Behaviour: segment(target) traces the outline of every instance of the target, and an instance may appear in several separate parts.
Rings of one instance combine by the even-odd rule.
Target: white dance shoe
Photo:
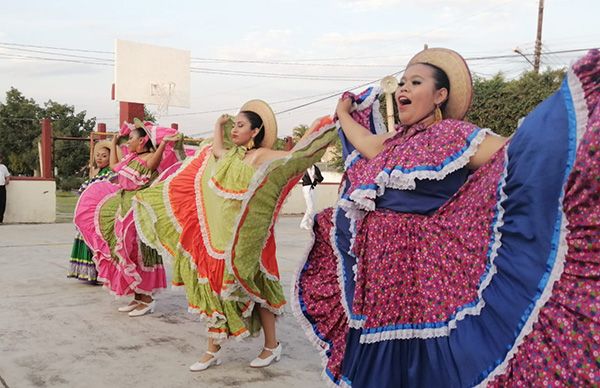
[[[145,315],[149,313],[153,313],[154,311],[156,302],[153,300],[152,302],[148,303],[142,302],[140,301],[138,305],[145,305],[145,307],[141,309],[134,309],[128,313],[129,317],[137,317]]]
[[[278,361],[281,359],[282,351],[282,346],[280,342],[277,347],[273,349],[268,348],[264,347],[264,350],[270,351],[272,354],[266,358],[262,359],[263,358],[258,357],[251,361],[250,366],[254,368],[260,368],[269,366],[273,361]]]
[[[118,310],[120,312],[129,312],[133,310],[138,306],[139,302],[140,301],[134,300],[131,303],[125,306],[119,307]]]
[[[214,352],[208,351],[204,352],[212,356],[212,358],[205,362],[199,362],[201,361],[196,362],[189,367],[189,370],[193,372],[202,371],[207,369],[213,365],[220,365],[222,362],[220,355],[221,349],[218,350],[220,351]]]

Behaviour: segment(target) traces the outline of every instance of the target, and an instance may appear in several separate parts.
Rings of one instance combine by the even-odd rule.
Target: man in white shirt
[[[10,179],[10,173],[5,165],[2,163],[3,161],[2,155],[0,155],[0,224],[2,224],[4,216],[6,204],[6,187],[9,183]]]
[[[323,179],[321,172],[317,166],[313,164],[305,173],[302,178],[303,193],[306,204],[306,210],[303,218],[301,222],[300,227],[304,229],[311,230],[313,226],[313,218],[315,213],[314,198],[314,190],[317,184],[321,183]]]

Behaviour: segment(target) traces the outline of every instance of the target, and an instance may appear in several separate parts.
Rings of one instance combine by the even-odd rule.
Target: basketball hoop
[[[115,45],[115,99],[126,104],[142,104],[153,107],[152,112],[156,119],[167,114],[169,107],[190,107],[190,51],[120,40],[116,40]],[[148,58],[143,63],[140,67],[140,58]],[[139,109],[136,113],[140,116]],[[128,120],[132,119],[128,114]]]
[[[175,92],[175,83],[173,82],[160,84],[158,83],[152,83],[151,88],[150,95],[156,99],[157,103],[156,113],[157,119],[164,115],[168,113],[168,109],[171,98]]]

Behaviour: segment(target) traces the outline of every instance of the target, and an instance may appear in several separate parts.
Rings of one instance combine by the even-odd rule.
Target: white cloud
[[[316,42],[323,45],[340,46],[354,46],[369,45],[373,43],[380,44],[391,43],[395,43],[399,44],[409,42],[446,41],[451,32],[444,29],[438,29],[433,31],[422,33],[391,31],[360,33],[329,33],[322,36]]]
[[[519,4],[528,3],[516,0],[488,0],[484,2],[480,0],[336,0],[337,4],[343,8],[352,10],[357,12],[370,11],[376,11],[388,8],[401,6],[404,8],[413,6],[444,7],[451,7],[455,9],[465,9],[478,8],[483,4],[487,6],[503,5],[509,3]]]
[[[273,29],[264,31],[253,31],[248,33],[235,44],[231,44],[217,49],[217,56],[221,58],[234,59],[258,59],[262,60],[275,59],[280,59],[289,56],[292,51],[290,47],[293,33],[288,29]]]

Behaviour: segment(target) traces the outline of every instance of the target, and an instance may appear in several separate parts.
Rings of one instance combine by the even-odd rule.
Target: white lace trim
[[[226,316],[219,313],[215,311],[212,315],[207,314],[207,312],[197,307],[193,307],[188,305],[188,313],[194,314],[199,316],[201,320],[203,320],[210,328],[210,326],[214,327],[218,324],[228,321],[227,320]]]
[[[204,246],[209,254],[216,259],[220,260],[224,260],[226,256],[225,253],[219,253],[213,250],[213,247],[211,246],[209,232],[207,229],[206,220],[204,213],[201,208],[203,208],[202,197],[199,192],[201,186],[202,176],[207,166],[209,160],[211,156],[207,155],[203,161],[199,170],[198,170],[194,179],[195,195],[197,215],[199,226],[202,236],[204,242]]]
[[[215,194],[221,197],[226,199],[237,200],[241,201],[248,197],[249,195],[249,191],[245,191],[244,193],[232,193],[225,191],[224,191],[215,185],[212,178],[211,177],[208,181],[208,185],[210,189],[212,189]]]
[[[356,110],[361,111],[368,108],[372,106],[374,101],[377,100],[378,97],[381,92],[381,88],[377,86],[372,86],[368,96],[359,104],[358,104],[354,102],[353,106]]]
[[[406,190],[414,190],[417,179],[422,180],[426,179],[431,180],[442,180],[449,174],[458,170],[468,164],[470,159],[476,152],[480,144],[491,131],[488,129],[479,129],[478,132],[472,140],[466,150],[455,160],[443,166],[440,171],[412,171],[408,173],[404,173],[398,170],[394,169],[390,175],[384,171],[381,171],[374,181],[378,184],[378,189],[377,194],[382,195],[387,187],[395,189]]]
[[[266,278],[272,281],[280,281],[280,277],[274,274],[271,274],[264,266],[262,260],[262,255],[259,264],[261,272],[265,275]]]
[[[345,282],[344,265],[343,256],[338,248],[337,243],[336,237],[337,223],[337,214],[341,209],[338,207],[334,207],[332,214],[332,221],[333,225],[329,234],[330,244],[336,258],[337,264],[337,270],[338,282],[341,293],[341,299],[343,308],[347,319],[351,316],[349,307],[346,298]],[[344,190],[343,188],[340,192],[340,198]],[[347,180],[344,184],[348,184]]]
[[[489,269],[479,286],[477,292],[476,305],[465,308],[456,313],[455,317],[448,321],[443,327],[433,328],[425,328],[421,329],[415,328],[397,329],[381,331],[373,333],[362,333],[360,339],[360,343],[373,343],[393,339],[428,338],[448,336],[452,330],[456,328],[459,321],[470,315],[479,315],[486,304],[483,295],[484,290],[489,286],[493,277],[497,272],[495,260],[498,255],[498,250],[502,245],[502,234],[499,229],[504,225],[504,216],[505,210],[502,204],[507,198],[504,188],[506,184],[506,180],[508,164],[508,156],[507,149],[505,149],[505,160],[503,172],[497,188],[499,198],[496,204],[496,220],[492,228],[492,238],[491,249],[489,259]],[[364,321],[355,321],[355,328],[361,328]]]
[[[160,242],[156,243],[149,240],[148,236],[144,233],[140,223],[140,219],[139,215],[141,210],[141,208],[145,209],[151,220],[153,224],[152,227],[155,236],[159,236],[158,235],[154,226],[158,219],[156,214],[152,208],[144,202],[140,202],[135,195],[132,200],[132,206],[134,213],[134,221],[138,236],[141,241],[145,244],[151,248],[155,249],[161,256],[165,261],[173,259],[173,256],[164,248]]]
[[[352,267],[353,275],[353,279],[355,283],[357,280],[359,259],[354,255],[354,249],[357,232],[356,221],[355,219],[350,219],[350,232],[352,236],[350,241],[349,252],[356,260],[356,262]]]
[[[182,257],[188,260],[191,269],[197,271],[197,267],[195,263],[194,262],[192,255],[182,246],[181,242],[178,242],[176,247],[177,251],[177,255]]]
[[[456,171],[464,167],[468,164],[470,159],[475,153],[487,134],[492,132],[488,129],[479,129],[467,148],[461,155],[451,162],[443,166],[441,170],[437,171],[428,171],[418,170],[405,173],[394,168],[389,175],[385,170],[380,172],[375,179],[376,188],[355,189],[350,195],[351,201],[340,202],[340,205],[347,210],[347,214],[352,218],[356,213],[351,211],[357,208],[362,210],[371,211],[375,210],[375,198],[384,194],[386,188],[405,190],[414,190],[416,186],[416,180],[441,180],[451,173]]]
[[[119,264],[122,264],[123,272],[127,275],[132,277],[136,280],[128,286],[134,292],[151,296],[154,291],[148,291],[137,288],[142,281],[141,275],[137,272],[137,267],[139,265],[140,251],[139,242],[136,237],[136,247],[138,251],[138,261],[137,266],[132,260],[132,264],[125,265],[126,261],[119,251],[124,250],[124,242],[126,237],[124,234],[122,239],[115,235],[116,239],[116,244],[114,253],[119,260]],[[122,217],[117,214],[115,218],[115,225],[118,218],[121,223],[123,227],[124,225],[123,221],[134,211],[130,208]],[[122,206],[120,204],[116,213],[118,213],[122,210]]]
[[[142,186],[146,184],[151,180],[148,176],[142,175],[136,170],[133,169],[127,166],[125,166],[119,170],[117,174],[122,176],[130,180],[139,186]]]
[[[373,103],[372,107],[373,107],[372,115],[373,119],[373,124],[376,134],[380,134],[387,133],[388,131],[386,119],[382,115],[380,111],[380,102],[378,98],[376,98]],[[394,131],[393,127],[390,131]]]
[[[346,170],[353,164],[362,157],[359,151],[355,149],[355,150],[350,153],[346,158],[344,162],[344,170]]]
[[[357,319],[351,318],[349,321],[349,327],[356,329],[360,329],[363,328],[365,321],[365,319]],[[362,336],[361,337],[362,339]]]
[[[180,168],[176,173],[165,180],[162,196],[165,208],[168,215],[178,234],[181,235],[183,230],[182,227],[174,214],[171,204],[169,194],[170,185],[172,181],[179,173],[184,171],[192,163],[205,152],[210,152],[210,143],[200,148],[192,158],[189,158],[183,162]],[[197,267],[192,256],[183,246],[179,240],[176,247],[177,255],[183,256],[189,263],[191,269],[197,272]],[[198,195],[197,177],[199,173],[197,173],[194,178],[194,184],[196,185],[194,191],[197,199]],[[208,154],[200,167],[200,171],[206,168],[206,164],[210,156]],[[198,277],[199,284],[208,282],[208,279]],[[196,202],[196,208],[198,206],[198,202]]]
[[[120,189],[107,195],[96,205],[94,212],[94,222],[95,232],[101,239],[109,253],[112,254],[109,243],[104,238],[101,232],[99,222],[99,214],[103,205],[109,200],[117,195],[122,189]],[[134,282],[129,285],[129,288],[138,293],[149,295],[153,293],[142,290],[138,290],[137,287],[142,281],[141,277],[135,270],[135,264],[126,265],[122,265],[125,274],[134,278]],[[108,261],[108,265],[109,265],[118,269],[118,262],[117,264],[112,260],[112,256],[108,255],[104,252],[97,250],[95,250],[93,260],[98,266],[101,261]],[[111,280],[98,276],[98,280],[103,283],[103,288],[116,298],[124,296],[117,293],[111,289]],[[122,243],[120,239],[116,238],[115,253],[120,262],[124,261],[117,251],[122,247]],[[120,204],[115,213],[115,223],[118,218],[122,220],[123,218],[116,214],[120,211]]]
[[[177,171],[166,179],[162,189],[161,199],[168,219],[169,219],[178,236],[178,241],[182,231],[182,227],[174,213],[171,203],[169,193],[170,185],[174,178],[184,171],[192,161],[195,157],[183,163]]]
[[[485,386],[496,377],[505,373],[511,360],[517,353],[519,348],[524,342],[526,338],[532,331],[534,326],[538,321],[540,312],[552,295],[554,284],[559,280],[563,273],[568,249],[567,236],[569,233],[567,226],[568,222],[562,209],[566,186],[568,182],[567,176],[565,178],[559,202],[559,211],[561,214],[561,222],[559,236],[559,243],[555,260],[556,261],[543,292],[516,339],[514,344],[504,359],[478,386]],[[582,86],[580,81],[571,68],[570,68],[567,74],[567,79],[574,107],[576,119],[576,137],[572,163],[574,163],[578,146],[587,126],[588,118],[588,111]]]
[[[111,255],[110,245],[104,238],[101,232],[99,222],[99,216],[102,206],[110,199],[116,195],[120,190],[107,194],[99,201],[94,210],[94,233],[99,237],[105,247]],[[112,256],[100,250],[94,249],[93,260],[97,266],[103,261],[108,261],[110,266],[116,267],[115,263],[112,260]],[[103,283],[103,289],[107,290],[109,293],[117,298],[124,296],[125,295],[120,295],[111,289],[111,281],[108,279],[98,275],[97,280]],[[136,288],[139,283],[141,283],[141,277],[136,273],[131,273],[131,269],[125,268],[125,273],[131,276],[135,279],[131,286]],[[90,244],[86,241],[84,233],[82,237],[88,246],[92,246],[95,244]],[[78,200],[77,208],[79,205],[79,201],[81,200],[82,196]],[[119,186],[114,184],[110,184],[114,186]],[[96,183],[104,182],[103,180]],[[145,291],[141,293],[147,294]]]
[[[358,208],[356,206],[352,201],[345,199],[340,199],[337,204],[337,206],[341,207],[345,212],[346,217],[353,221],[357,221],[362,219],[366,215],[365,211]]]
[[[327,365],[329,359],[327,355],[330,349],[329,344],[319,338],[315,333],[311,324],[303,313],[299,298],[299,284],[300,276],[309,256],[316,239],[314,232],[314,229],[310,229],[311,236],[310,241],[306,248],[301,260],[295,270],[292,278],[290,291],[291,301],[290,301],[292,312],[298,322],[312,345],[318,350],[323,370],[321,375],[329,387],[337,387],[337,386],[326,373]]]
[[[260,166],[253,176],[248,188],[248,197],[242,201],[241,208],[233,227],[234,235],[239,227],[243,215],[252,196],[265,178],[271,165],[276,162],[281,162],[284,164],[291,159],[293,154],[305,148],[310,146],[315,139],[322,136],[328,131],[335,129],[335,124],[325,125],[309,135],[294,146],[290,153],[282,157],[270,161]],[[254,294],[249,290],[240,282],[240,286],[248,295],[251,299],[263,307],[277,315],[281,315],[284,310],[284,305],[277,308],[270,306],[264,298]],[[228,270],[235,275],[231,254],[233,246],[233,237],[228,249],[226,250],[225,259],[226,265]],[[261,272],[268,278],[275,275],[268,273],[261,263],[260,268]],[[276,220],[274,211],[268,230],[271,230]],[[263,250],[270,235],[268,233],[263,243]]]

